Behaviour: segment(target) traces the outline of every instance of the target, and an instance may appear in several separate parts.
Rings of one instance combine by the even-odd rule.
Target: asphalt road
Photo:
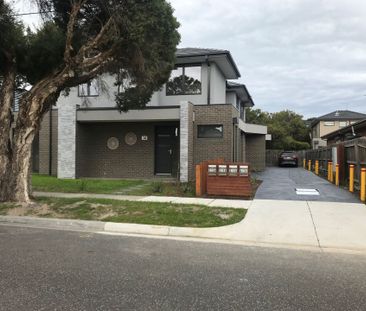
[[[326,180],[317,176],[313,173],[306,170],[300,167],[267,167],[265,171],[254,174],[257,178],[263,181],[256,193],[255,199],[288,200],[313,201],[339,202],[356,203],[360,203],[359,199],[348,191],[339,187],[337,187]],[[297,195],[295,190],[296,188],[315,189],[319,190],[319,195],[315,196],[309,195]]]
[[[366,257],[356,255],[323,253],[232,245],[104,235],[93,233],[75,232],[0,226],[0,310],[208,310],[366,310]]]

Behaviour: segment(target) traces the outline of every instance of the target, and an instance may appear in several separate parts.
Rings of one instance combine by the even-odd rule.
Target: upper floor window
[[[346,121],[340,121],[339,124],[340,127],[346,127],[348,124],[348,122]]]
[[[201,94],[201,86],[202,88],[201,79],[201,66],[181,66],[176,68],[172,71],[171,76],[169,80],[166,85],[166,95],[194,95]]]
[[[80,84],[78,87],[78,96],[81,97],[94,97],[99,96],[99,88],[97,80],[94,79],[84,84]]]
[[[325,121],[324,124],[324,126],[334,126],[335,124],[335,122],[333,121]]]

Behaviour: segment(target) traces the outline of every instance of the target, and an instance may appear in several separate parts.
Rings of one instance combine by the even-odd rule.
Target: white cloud
[[[359,0],[230,0],[191,1],[171,0],[172,6],[176,9],[175,14],[181,23],[182,46],[223,48],[231,51],[242,73],[241,81],[247,85],[254,98],[257,107],[270,111],[290,109],[309,117],[339,109],[351,109],[366,113],[366,42],[363,37],[366,32],[366,2]]]
[[[333,110],[346,108],[366,113],[366,42],[365,38],[366,28],[366,1],[362,0],[201,0],[170,0],[181,26],[182,47],[197,47],[220,48],[230,50],[242,74],[241,81],[246,84],[253,97],[257,107],[269,111],[276,111],[284,109],[290,109],[309,117],[327,113]],[[34,11],[34,7],[27,1],[7,0],[14,3],[18,12]],[[38,25],[38,16],[27,16],[26,21],[32,25]]]

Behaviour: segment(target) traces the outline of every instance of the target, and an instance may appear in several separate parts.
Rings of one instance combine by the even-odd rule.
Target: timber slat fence
[[[279,155],[285,150],[277,150],[270,149],[266,150],[266,166],[278,166],[278,161]],[[298,163],[300,166],[305,156],[305,152],[307,151],[302,150],[300,151],[296,151],[297,154],[299,158]]]
[[[356,189],[360,190],[360,183],[361,169],[366,167],[366,137],[363,137],[332,145],[331,146],[314,150],[307,150],[305,153],[306,164],[311,159],[312,170],[314,170],[316,160],[319,160],[319,176],[328,177],[328,162],[332,161],[332,168],[334,174],[336,165],[337,163],[339,166],[339,184],[345,186],[349,184],[349,170],[351,164],[355,166],[355,176],[354,180]]]

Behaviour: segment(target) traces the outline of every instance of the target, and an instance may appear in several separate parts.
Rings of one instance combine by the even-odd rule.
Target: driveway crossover
[[[257,199],[284,200],[311,201],[337,202],[360,203],[357,197],[346,190],[336,186],[330,183],[326,180],[317,176],[313,173],[303,169],[304,168],[289,168],[269,167],[263,172],[254,174],[254,176],[263,181],[258,190],[255,197]],[[319,191],[320,195],[316,196],[312,195],[297,195],[295,190],[296,188],[315,189]]]

